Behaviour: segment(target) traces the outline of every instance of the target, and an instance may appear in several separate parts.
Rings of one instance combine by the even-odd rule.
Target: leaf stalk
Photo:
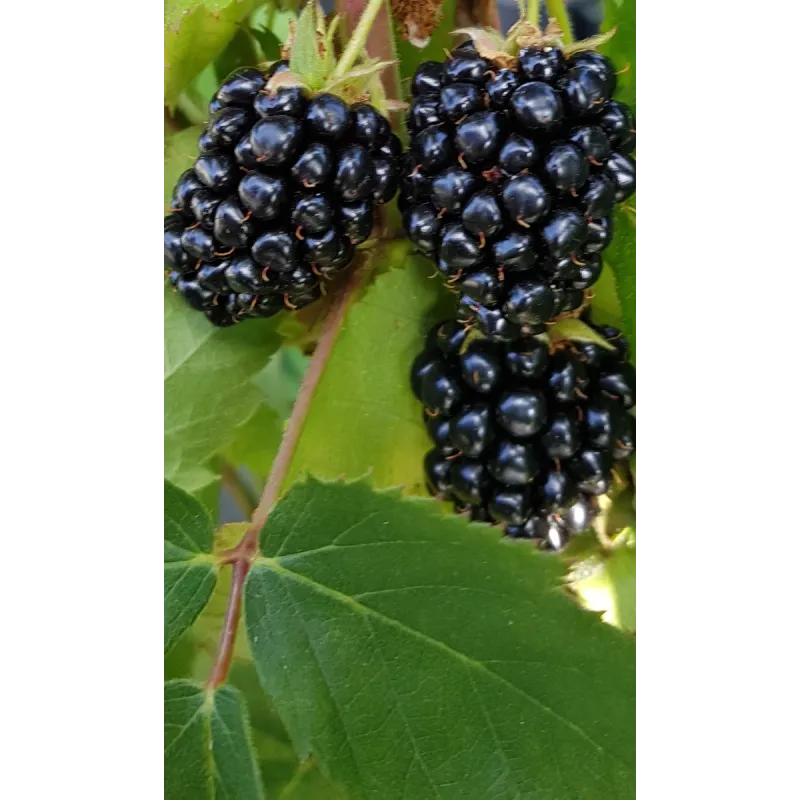
[[[384,0],[369,0],[360,17],[357,25],[344,51],[338,61],[332,76],[334,79],[343,77],[355,64],[358,59],[366,49],[367,40],[371,29],[383,4]]]
[[[565,0],[545,0],[548,16],[555,19],[562,31],[561,39],[564,45],[570,45],[574,40],[569,15],[566,8]],[[539,21],[534,21],[537,25]]]
[[[322,376],[352,298],[371,271],[371,255],[365,253],[330,307],[316,348],[307,369],[287,424],[280,446],[258,504],[253,512],[249,527],[237,545],[219,556],[220,563],[232,565],[233,575],[216,658],[207,683],[207,689],[214,689],[225,683],[232,660],[241,608],[244,583],[251,565],[257,554],[260,534],[273,507],[279,498],[281,487],[288,472],[316,389]]]

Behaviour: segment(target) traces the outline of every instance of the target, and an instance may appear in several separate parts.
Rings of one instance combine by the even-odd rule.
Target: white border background
[[[638,794],[640,799],[797,798],[798,636],[800,612],[797,573],[800,563],[798,499],[798,404],[796,398],[800,256],[793,241],[799,227],[796,208],[799,162],[778,143],[796,126],[799,15],[796,3],[700,2],[678,4],[640,0],[637,9],[637,390],[637,696]]]
[[[163,426],[162,275],[157,231],[162,217],[163,111],[163,4],[157,0],[135,4],[91,1],[45,2],[4,4],[0,26],[0,74],[4,77],[0,132],[4,288],[1,308],[3,521],[0,589],[3,753],[0,757],[0,797],[19,799],[75,796],[89,800],[140,800],[162,796],[162,614]]]
[[[794,3],[761,5],[743,2],[671,4],[640,0],[638,10],[638,528],[638,687],[639,797],[644,798],[764,798],[796,796],[799,551],[797,398],[799,289],[797,100],[800,15]],[[162,627],[160,530],[162,517],[162,324],[159,228],[162,185],[162,9],[159,1],[134,5],[84,1],[7,6],[0,31],[0,66],[5,79],[2,118],[3,263],[2,342],[3,364],[3,575],[0,581],[4,747],[0,795],[11,798],[150,798],[162,795]]]

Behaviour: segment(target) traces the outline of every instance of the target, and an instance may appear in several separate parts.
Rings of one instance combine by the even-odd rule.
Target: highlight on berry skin
[[[554,319],[579,315],[591,300],[591,289],[602,273],[602,253],[613,240],[612,212],[635,192],[635,123],[629,107],[613,98],[617,83],[617,69],[607,57],[590,49],[568,54],[549,44],[524,46],[514,59],[499,53],[495,61],[483,56],[470,39],[459,46],[442,62],[426,61],[419,66],[411,82],[411,104],[406,119],[410,147],[402,162],[398,202],[408,237],[420,252],[433,259],[448,287],[460,292],[460,314],[475,317],[479,330],[500,340],[542,333]]]
[[[455,316],[433,327],[411,370],[411,388],[420,403],[432,446],[423,463],[428,491],[473,520],[499,525],[507,537],[533,540],[545,549],[562,550],[572,536],[588,530],[600,510],[598,498],[607,493],[635,450],[635,377],[625,337],[614,328],[593,325],[595,332],[614,346],[609,351],[593,341],[550,342],[548,331],[561,319],[578,318],[590,325],[592,289],[602,272],[602,252],[613,242],[613,210],[635,192],[635,125],[630,108],[615,100],[616,68],[605,56],[590,50],[567,54],[550,44],[523,47],[516,58],[493,64],[468,40],[443,61],[421,63],[411,83],[412,102],[406,120],[411,146],[403,161],[399,197],[406,233],[419,251],[433,260],[448,289],[458,294]]]
[[[209,121],[198,141],[198,156],[193,166],[183,173],[176,184],[164,226],[164,250],[169,282],[190,306],[200,312],[215,326],[228,326],[247,319],[270,317],[283,310],[294,311],[309,305],[324,293],[324,284],[346,270],[353,261],[356,246],[368,240],[376,218],[376,207],[392,200],[399,182],[400,145],[386,118],[368,103],[349,103],[330,93],[311,95],[295,85],[268,90],[268,78],[288,69],[288,62],[281,60],[264,73],[254,68],[238,69],[222,82],[209,105]]]
[[[635,403],[635,370],[628,362],[628,340],[611,326],[591,325],[595,332],[613,346],[609,350],[595,342],[562,340],[554,345],[541,337],[488,337],[477,335],[472,323],[449,319],[434,326],[427,335],[426,346],[411,365],[411,389],[422,405],[422,416],[432,444],[423,465],[428,492],[439,499],[452,502],[455,510],[473,520],[499,525],[507,537],[534,540],[542,549],[561,550],[574,535],[587,531],[600,510],[598,497],[607,493],[635,451],[635,418],[630,412]]]

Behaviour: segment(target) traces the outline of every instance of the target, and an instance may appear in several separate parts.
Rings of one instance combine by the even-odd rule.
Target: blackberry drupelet
[[[411,81],[412,101],[407,120],[411,146],[401,165],[399,202],[407,235],[420,251],[433,259],[449,286],[468,300],[462,314],[468,317],[470,304],[481,332],[500,341],[540,332],[542,325],[562,315],[578,316],[601,273],[601,254],[613,237],[612,211],[635,192],[635,161],[629,156],[635,145],[635,125],[630,108],[612,98],[617,83],[614,66],[605,56],[589,50],[567,55],[552,46],[522,48],[513,68],[493,66],[468,42],[443,63],[424,62]]]
[[[425,350],[415,359],[411,376],[411,388],[424,407],[423,417],[434,448],[425,457],[424,470],[430,493],[455,503],[456,509],[475,520],[490,521],[502,526],[508,537],[536,539],[547,549],[561,549],[572,535],[587,530],[597,512],[597,498],[611,487],[613,462],[626,461],[634,452],[635,419],[629,412],[635,402],[635,373],[629,362],[627,341],[615,328],[594,325],[596,332],[615,348],[611,351],[594,342],[559,342],[552,346],[535,336],[501,343],[474,334],[464,325],[450,319],[433,327],[427,337]]]
[[[283,309],[300,309],[321,296],[323,282],[344,271],[352,262],[355,246],[368,239],[375,217],[375,206],[392,200],[398,184],[400,151],[387,119],[368,103],[348,104],[330,93],[308,98],[298,87],[267,88],[271,75],[288,70],[288,62],[278,62],[266,74],[251,68],[235,70],[219,87],[209,107],[211,118],[198,143],[199,155],[192,168],[183,173],[176,184],[164,228],[165,263],[172,284],[190,306],[203,312],[214,325],[226,326],[247,318],[272,316]],[[610,192],[620,190],[612,176]]]

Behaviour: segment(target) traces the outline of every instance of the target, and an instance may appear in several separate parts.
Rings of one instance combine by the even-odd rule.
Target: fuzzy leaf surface
[[[290,57],[290,70],[300,77],[313,89],[319,89],[334,67],[334,58],[332,50],[327,46],[325,21],[322,12],[318,13],[318,7],[315,0],[305,6],[297,21],[296,34]]]
[[[385,487],[402,485],[408,494],[425,494],[422,460],[430,446],[422,421],[422,411],[410,388],[410,369],[415,356],[423,349],[425,334],[433,323],[447,317],[452,308],[449,295],[443,290],[439,281],[427,279],[433,268],[427,259],[411,255],[408,243],[397,243],[377,252],[376,259],[382,272],[361,298],[351,306],[314,397],[285,486],[310,472],[331,479],[341,476],[356,478],[368,473],[376,486]]]
[[[210,557],[214,536],[213,525],[209,515],[195,498],[165,481],[164,506],[165,510],[164,533],[164,598],[165,606],[164,649],[169,649],[194,622],[207,604],[213,592],[218,572]]]
[[[324,484],[313,479],[292,489],[274,509],[261,536],[262,557],[254,562],[245,587],[245,618],[250,646],[262,685],[274,701],[302,759],[312,753],[324,774],[366,800],[561,798],[632,798],[634,794],[634,640],[577,607],[561,586],[561,563],[520,543],[501,542],[498,531],[440,514],[434,501],[400,497],[398,492],[376,492],[365,484]]]
[[[165,105],[172,108],[181,92],[195,76],[225,48],[237,32],[239,23],[245,19],[258,4],[258,0],[165,0],[164,64],[164,89]]]
[[[235,798],[239,800],[262,800],[263,793],[256,763],[245,705],[239,692],[230,686],[225,686],[214,692],[207,692],[199,685],[187,680],[174,680],[165,684],[164,699],[164,734],[165,784],[164,795],[167,800],[214,800],[218,798]]]

